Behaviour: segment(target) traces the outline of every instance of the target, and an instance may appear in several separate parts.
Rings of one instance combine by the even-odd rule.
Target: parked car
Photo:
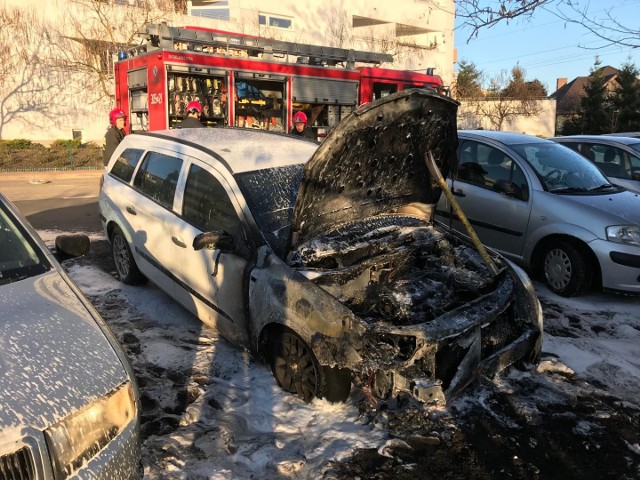
[[[616,133],[610,133],[604,134],[602,135],[609,136],[618,136],[629,137],[640,138],[640,132],[618,132]]]
[[[65,478],[124,479],[141,477],[139,424],[139,396],[133,372],[123,351],[104,321],[65,272],[31,227],[4,195],[0,196],[0,479],[61,479]],[[89,239],[85,236],[61,236],[56,239],[58,257],[76,256],[88,252]]]
[[[528,135],[487,131],[459,131],[458,167],[449,181],[456,199],[481,241],[532,272],[540,272],[548,287],[559,295],[574,296],[584,294],[594,283],[606,289],[635,293],[640,292],[640,195],[611,184],[598,168],[576,152],[557,143]],[[451,206],[445,197],[437,204],[436,219],[462,233],[461,221],[451,212]]]
[[[493,252],[487,264],[468,242],[436,229],[431,221],[432,208],[441,192],[432,185],[424,159],[430,150],[445,173],[456,154],[456,102],[428,90],[406,90],[362,107],[338,125],[320,145],[298,137],[268,132],[230,129],[173,130],[127,136],[116,150],[104,174],[99,203],[103,224],[111,244],[118,275],[124,283],[137,283],[148,278],[232,342],[269,362],[279,386],[307,401],[320,396],[332,401],[346,400],[354,384],[380,400],[403,394],[428,403],[443,404],[478,375],[498,372],[514,362],[536,361],[542,340],[542,312],[531,283],[524,271]]]
[[[566,146],[588,158],[592,162],[614,183],[636,192],[640,192],[640,138],[621,136],[599,135],[577,135],[573,136],[556,137],[550,139]]]

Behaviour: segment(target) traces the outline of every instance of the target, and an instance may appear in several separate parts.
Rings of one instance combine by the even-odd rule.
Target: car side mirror
[[[233,237],[225,231],[211,231],[209,232],[204,232],[196,236],[193,241],[193,247],[196,252],[204,248],[213,249],[219,249],[226,253],[233,252],[234,248],[234,244]]]
[[[62,261],[68,259],[86,255],[90,249],[90,240],[88,236],[83,234],[74,234],[70,235],[60,235],[55,238],[55,249],[53,253],[57,260]]]
[[[640,181],[640,171],[639,169],[635,169],[631,172],[631,176],[632,180],[636,181]]]

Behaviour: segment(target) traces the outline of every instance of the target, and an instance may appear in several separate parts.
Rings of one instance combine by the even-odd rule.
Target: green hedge
[[[49,170],[98,169],[103,168],[102,157],[103,147],[91,142],[82,145],[80,139],[68,140],[55,140],[48,149],[40,144],[23,139],[15,139],[13,140],[0,140],[0,171],[26,171]]]

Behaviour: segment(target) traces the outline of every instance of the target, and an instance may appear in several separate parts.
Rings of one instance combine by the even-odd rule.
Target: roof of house
[[[584,94],[584,90],[589,81],[589,76],[577,77],[554,92],[548,97],[556,100],[556,115],[566,115],[579,112],[581,104],[580,100]],[[605,84],[608,85],[617,78],[619,70],[613,67],[606,66],[599,69],[605,77]]]

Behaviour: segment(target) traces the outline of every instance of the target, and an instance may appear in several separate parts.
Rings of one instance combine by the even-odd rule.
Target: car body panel
[[[441,172],[445,177],[455,160],[456,136],[455,112],[458,103],[446,97],[436,98],[426,93],[406,96],[400,102],[394,97],[386,97],[375,103],[375,108],[368,106],[362,107],[336,126],[319,147],[307,164],[297,200],[293,226],[294,236],[291,248],[296,248],[297,244],[337,224],[357,218],[369,218],[411,203],[434,205],[442,193],[435,179],[430,178],[426,160],[427,151],[432,153]]]
[[[616,184],[635,192],[640,192],[640,139],[630,133],[629,136],[602,135],[577,135],[549,138],[582,154],[596,165]]]
[[[614,225],[638,225],[640,221],[640,195],[631,191],[599,192],[595,194],[559,194],[545,190],[535,171],[513,146],[546,142],[536,137],[498,132],[478,131],[459,131],[461,145],[467,140],[481,143],[501,150],[522,168],[528,181],[528,200],[521,200],[463,180],[447,180],[452,187],[456,198],[482,242],[519,264],[530,269],[536,266],[541,245],[550,238],[558,238],[562,236],[579,240],[588,246],[598,260],[604,289],[640,292],[639,270],[631,266],[624,266],[612,261],[611,252],[640,257],[640,247],[611,242],[606,240],[606,227]],[[461,234],[466,235],[460,220],[451,215],[448,200],[442,196],[436,208],[436,219],[446,225],[450,225]]]
[[[155,282],[159,274],[175,284],[168,292],[202,320],[219,329],[231,341],[259,355],[269,355],[274,332],[293,330],[311,349],[321,368],[349,369],[361,386],[375,383],[381,396],[402,392],[432,403],[444,403],[480,374],[501,369],[518,360],[535,360],[541,349],[542,311],[527,276],[493,252],[499,275],[493,277],[479,255],[463,239],[446,235],[431,223],[432,207],[440,195],[440,188],[429,175],[425,158],[430,153],[445,173],[456,157],[455,101],[428,90],[406,90],[361,108],[335,128],[321,146],[288,135],[223,128],[199,132],[180,130],[129,135],[123,141],[107,167],[100,195],[100,211],[107,235],[116,226],[129,229],[130,223],[123,220],[122,188],[136,193],[136,176],[143,174],[144,160],[140,161],[126,184],[114,174],[121,153],[133,148],[149,151],[172,151],[171,155],[185,160],[176,181],[176,196],[156,221],[161,224],[166,217],[171,225],[144,229],[149,234],[166,236],[161,240],[146,238],[151,258],[161,258],[153,250],[175,236],[173,269],[153,269],[143,262],[138,267]],[[206,171],[204,191],[210,191],[220,212],[199,216],[210,209],[204,201],[191,205],[201,167]],[[230,322],[215,322],[195,306],[199,302],[225,314]],[[377,289],[402,318],[397,320],[381,303],[372,314],[363,303],[380,301]],[[127,236],[135,241],[136,234],[128,231]]]
[[[100,397],[126,380],[126,374],[110,343],[104,339],[104,334],[70,288],[55,270],[39,276],[4,286],[0,291],[0,298],[4,319],[0,325],[0,358],[4,378],[0,395],[0,404],[4,405],[0,413],[0,423],[4,426],[16,426],[24,423],[40,429],[59,420],[65,412],[75,411],[92,399]],[[29,388],[25,390],[24,383],[29,382]]]

